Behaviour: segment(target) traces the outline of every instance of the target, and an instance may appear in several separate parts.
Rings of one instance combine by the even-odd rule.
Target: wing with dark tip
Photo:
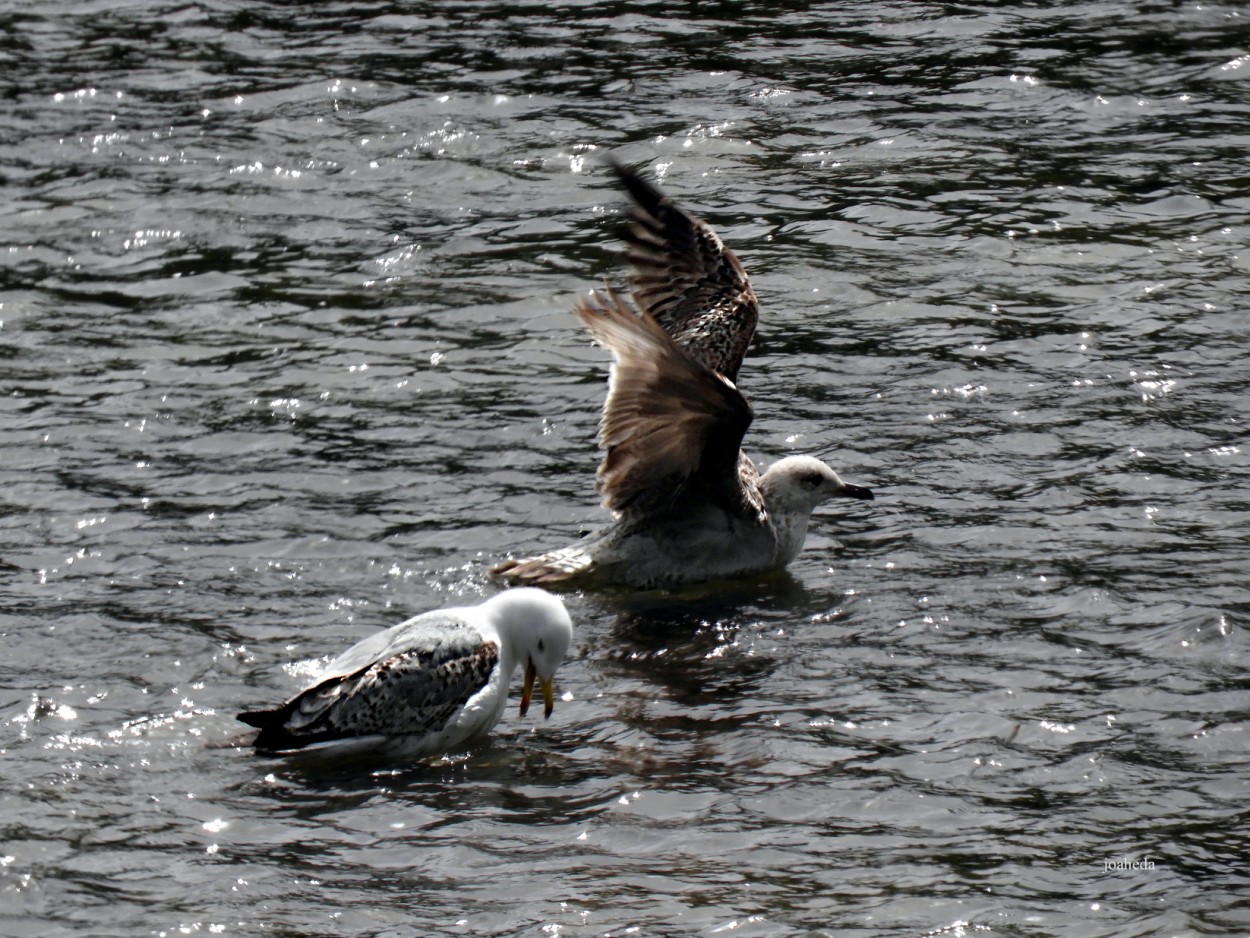
[[[444,642],[436,646],[412,647],[375,661],[353,673],[336,675],[308,688],[278,708],[241,713],[236,718],[261,730],[253,745],[263,751],[288,751],[323,742],[367,736],[420,736],[441,731],[467,701],[487,685],[500,659],[497,643],[478,639],[477,643]]]
[[[627,235],[626,257],[634,269],[631,278],[634,299],[692,358],[734,382],[758,322],[758,304],[742,265],[708,224],[678,208],[658,190],[632,170],[613,163],[614,170],[635,201],[632,225]]]
[[[681,348],[648,312],[640,314],[614,294],[593,292],[574,308],[590,332],[615,358],[600,424],[599,443],[606,453],[597,474],[604,505],[611,510],[658,511],[672,504],[679,494],[692,491],[692,483],[733,510],[746,503],[739,474],[739,448],[752,417],[749,405],[731,381],[709,369]]]

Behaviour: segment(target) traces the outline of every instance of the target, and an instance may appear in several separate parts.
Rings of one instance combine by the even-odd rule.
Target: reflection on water
[[[1246,443],[1243,314],[1247,282],[1244,33],[1234,5],[1013,7],[892,4],[779,11],[771,4],[656,11],[616,4],[261,5],[8,10],[4,22],[0,163],[9,196],[0,262],[1,570],[0,722],[7,784],[0,793],[0,930],[17,934],[621,934],[1230,934],[1238,931],[1245,799]],[[788,452],[820,452],[878,493],[871,512],[820,511],[803,554],[784,575],[674,594],[570,596],[578,631],[550,721],[505,719],[487,744],[427,765],[317,765],[268,760],[228,747],[236,710],[301,683],[288,662],[319,658],[411,614],[490,593],[489,565],[563,541],[607,520],[593,491],[594,437],[608,364],[567,311],[577,293],[618,277],[622,198],[595,159],[603,150],[648,167],[667,190],[713,222],[745,262],[761,301],[761,331],[739,377],[756,413],[748,444],[763,465]]]

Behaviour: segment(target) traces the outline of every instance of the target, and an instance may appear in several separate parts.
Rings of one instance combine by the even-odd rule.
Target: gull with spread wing
[[[786,566],[802,549],[812,509],[832,497],[874,498],[870,489],[844,482],[830,466],[813,456],[786,456],[761,474],[740,448],[753,412],[734,382],[758,320],[757,302],[743,267],[708,224],[680,209],[634,171],[613,167],[635,202],[626,253],[637,310],[611,290],[590,292],[573,310],[589,331],[615,358],[600,424],[599,444],[606,452],[596,476],[603,503],[614,515],[616,523],[568,547],[533,557],[502,562],[491,572],[510,581],[538,585],[620,585],[653,588],[757,573]]]

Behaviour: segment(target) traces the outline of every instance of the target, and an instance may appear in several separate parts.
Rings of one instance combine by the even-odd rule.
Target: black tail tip
[[[237,720],[250,726],[262,729],[272,724],[276,712],[272,710],[262,710],[256,711],[241,712],[235,715]]]

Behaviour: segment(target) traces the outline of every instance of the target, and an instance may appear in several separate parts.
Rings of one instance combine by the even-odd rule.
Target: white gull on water
[[[734,382],[759,318],[756,298],[741,263],[706,223],[681,210],[632,170],[612,167],[635,201],[626,252],[637,309],[610,290],[591,292],[574,310],[593,336],[615,356],[600,425],[599,444],[606,452],[596,475],[603,503],[615,516],[615,523],[566,548],[498,564],[491,572],[510,581],[535,584],[618,585],[649,588],[750,574],[785,567],[802,549],[812,509],[832,497],[874,498],[870,489],[846,483],[824,462],[810,455],[781,458],[761,475],[740,447],[753,413]]]
[[[537,588],[521,588],[504,591],[479,605],[428,612],[364,639],[330,662],[321,678],[278,708],[240,713],[238,719],[261,730],[253,742],[258,751],[283,754],[313,750],[381,750],[390,755],[419,756],[444,752],[487,734],[503,716],[511,677],[519,665],[525,665],[520,714],[526,715],[536,681],[541,689],[546,717],[554,707],[554,675],[571,641],[572,623],[561,599]]]

